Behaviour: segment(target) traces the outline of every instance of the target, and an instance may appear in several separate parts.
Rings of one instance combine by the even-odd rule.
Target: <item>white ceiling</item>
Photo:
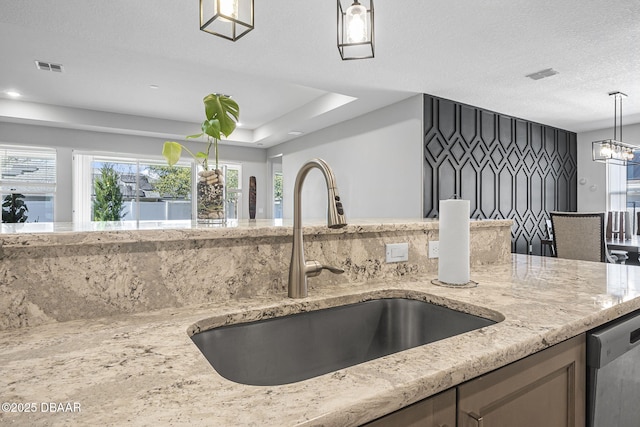
[[[188,133],[196,133],[203,116],[202,98],[212,91],[232,95],[240,105],[242,127],[229,138],[242,144],[267,147],[293,138],[286,133],[296,129],[307,133],[388,105],[418,93],[426,93],[577,132],[610,127],[613,123],[613,100],[606,94],[618,90],[630,95],[624,102],[624,123],[640,123],[640,1],[520,0],[375,0],[376,58],[356,61],[341,61],[336,45],[336,1],[255,0],[255,29],[235,43],[198,30],[198,0],[28,0],[0,0],[0,102],[1,121],[29,120],[37,124],[125,131],[113,123],[124,116],[87,112],[79,109],[163,119]],[[64,65],[63,74],[36,70],[35,59]],[[535,82],[524,75],[552,67],[560,74]],[[10,105],[5,90],[18,89],[24,96]],[[29,113],[36,107],[49,110],[48,115]]]

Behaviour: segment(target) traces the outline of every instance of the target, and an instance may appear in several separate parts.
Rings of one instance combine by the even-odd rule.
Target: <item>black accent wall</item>
[[[550,211],[577,211],[577,141],[575,133],[436,97],[424,94],[424,217],[438,217],[438,200],[447,199],[456,194],[471,201],[471,218],[513,219],[512,238],[512,252],[543,254],[541,241],[546,235],[545,219]]]

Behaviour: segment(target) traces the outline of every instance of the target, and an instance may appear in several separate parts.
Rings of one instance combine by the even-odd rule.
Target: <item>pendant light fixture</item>
[[[362,4],[359,0],[337,0],[337,44],[342,60],[374,58],[374,9],[373,0],[362,0]],[[352,4],[345,8],[350,3]]]
[[[211,34],[233,41],[237,40],[245,35],[254,28],[254,0],[200,0],[200,29]]]
[[[594,161],[624,165],[630,164],[635,165],[640,165],[640,160],[635,155],[636,151],[640,151],[640,147],[622,141],[622,101],[627,95],[621,92],[612,92],[608,95],[614,98],[614,134],[613,139],[601,140],[592,142],[592,159]]]

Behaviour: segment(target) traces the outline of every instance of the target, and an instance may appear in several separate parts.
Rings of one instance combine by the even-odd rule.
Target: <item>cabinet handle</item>
[[[473,412],[467,414],[474,420],[475,422],[476,420],[477,427],[483,427],[484,425],[483,417]]]

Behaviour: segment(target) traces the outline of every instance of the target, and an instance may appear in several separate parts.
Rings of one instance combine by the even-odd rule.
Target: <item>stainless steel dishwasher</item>
[[[587,427],[640,427],[640,309],[615,321],[609,323],[590,332],[587,341],[587,365],[588,369],[587,386]]]

